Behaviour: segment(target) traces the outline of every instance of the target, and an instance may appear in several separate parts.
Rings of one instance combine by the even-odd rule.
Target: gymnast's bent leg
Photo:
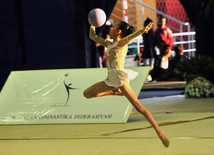
[[[119,96],[123,95],[120,89],[118,88],[110,87],[106,85],[104,81],[102,81],[97,83],[96,83],[85,90],[83,94],[85,97],[89,99],[95,97],[99,97],[109,95],[121,95]]]

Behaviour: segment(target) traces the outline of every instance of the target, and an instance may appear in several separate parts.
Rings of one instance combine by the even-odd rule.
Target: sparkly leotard
[[[107,47],[107,58],[106,63],[108,71],[108,76],[104,81],[108,86],[117,88],[121,86],[126,82],[128,82],[133,79],[139,74],[129,69],[124,69],[124,65],[125,59],[128,49],[128,43],[136,37],[140,35],[144,32],[144,29],[139,30],[120,40],[115,42],[108,41],[96,36],[95,28],[92,28],[91,26],[90,33],[90,38],[95,41],[106,47]]]

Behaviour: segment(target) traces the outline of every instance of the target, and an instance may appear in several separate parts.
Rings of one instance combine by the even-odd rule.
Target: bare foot
[[[165,147],[167,147],[171,144],[170,143],[165,134],[164,130],[160,129],[160,133],[158,134],[160,139]]]

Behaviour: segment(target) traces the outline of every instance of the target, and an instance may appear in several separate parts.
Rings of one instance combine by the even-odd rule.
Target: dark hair
[[[154,22],[149,18],[147,18],[144,22],[144,27],[147,26],[150,22]]]
[[[162,24],[162,19],[167,17],[164,17],[161,13],[158,18],[158,26],[159,28]]]
[[[127,23],[123,21],[119,21],[121,22],[118,22],[118,30],[119,28],[122,32],[121,38],[122,37],[123,38],[129,35],[130,34],[132,34],[135,30],[133,26],[131,26]]]
[[[158,20],[162,20],[163,18],[167,18],[165,17],[161,14],[160,14],[158,18]]]
[[[171,49],[171,46],[168,44],[164,44],[161,51],[160,50],[160,55],[163,56],[167,55],[169,52],[168,48],[169,49]]]
[[[144,27],[147,26],[150,22],[154,22],[149,18],[147,18],[144,22]],[[153,35],[153,26],[150,31],[147,32],[149,33],[143,33],[143,36]]]

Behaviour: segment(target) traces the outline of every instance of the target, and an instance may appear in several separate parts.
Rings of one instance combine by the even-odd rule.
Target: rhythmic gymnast
[[[94,84],[88,88],[84,92],[84,96],[89,99],[95,97],[99,97],[107,95],[118,95],[125,96],[135,108],[141,114],[148,120],[155,130],[160,139],[165,147],[168,147],[170,143],[165,134],[164,130],[160,128],[149,110],[144,107],[140,102],[138,98],[130,86],[129,81],[135,78],[138,73],[133,71],[129,69],[124,69],[124,63],[125,59],[128,49],[128,43],[132,40],[138,36],[148,32],[152,27],[154,23],[149,23],[146,27],[139,30],[135,32],[134,27],[123,21],[120,21],[113,26],[110,30],[110,36],[113,41],[104,40],[100,37],[96,35],[95,27],[91,25],[90,28],[90,32],[89,37],[94,41],[102,45],[107,48],[107,58],[106,62],[108,73],[108,77],[103,81]]]

